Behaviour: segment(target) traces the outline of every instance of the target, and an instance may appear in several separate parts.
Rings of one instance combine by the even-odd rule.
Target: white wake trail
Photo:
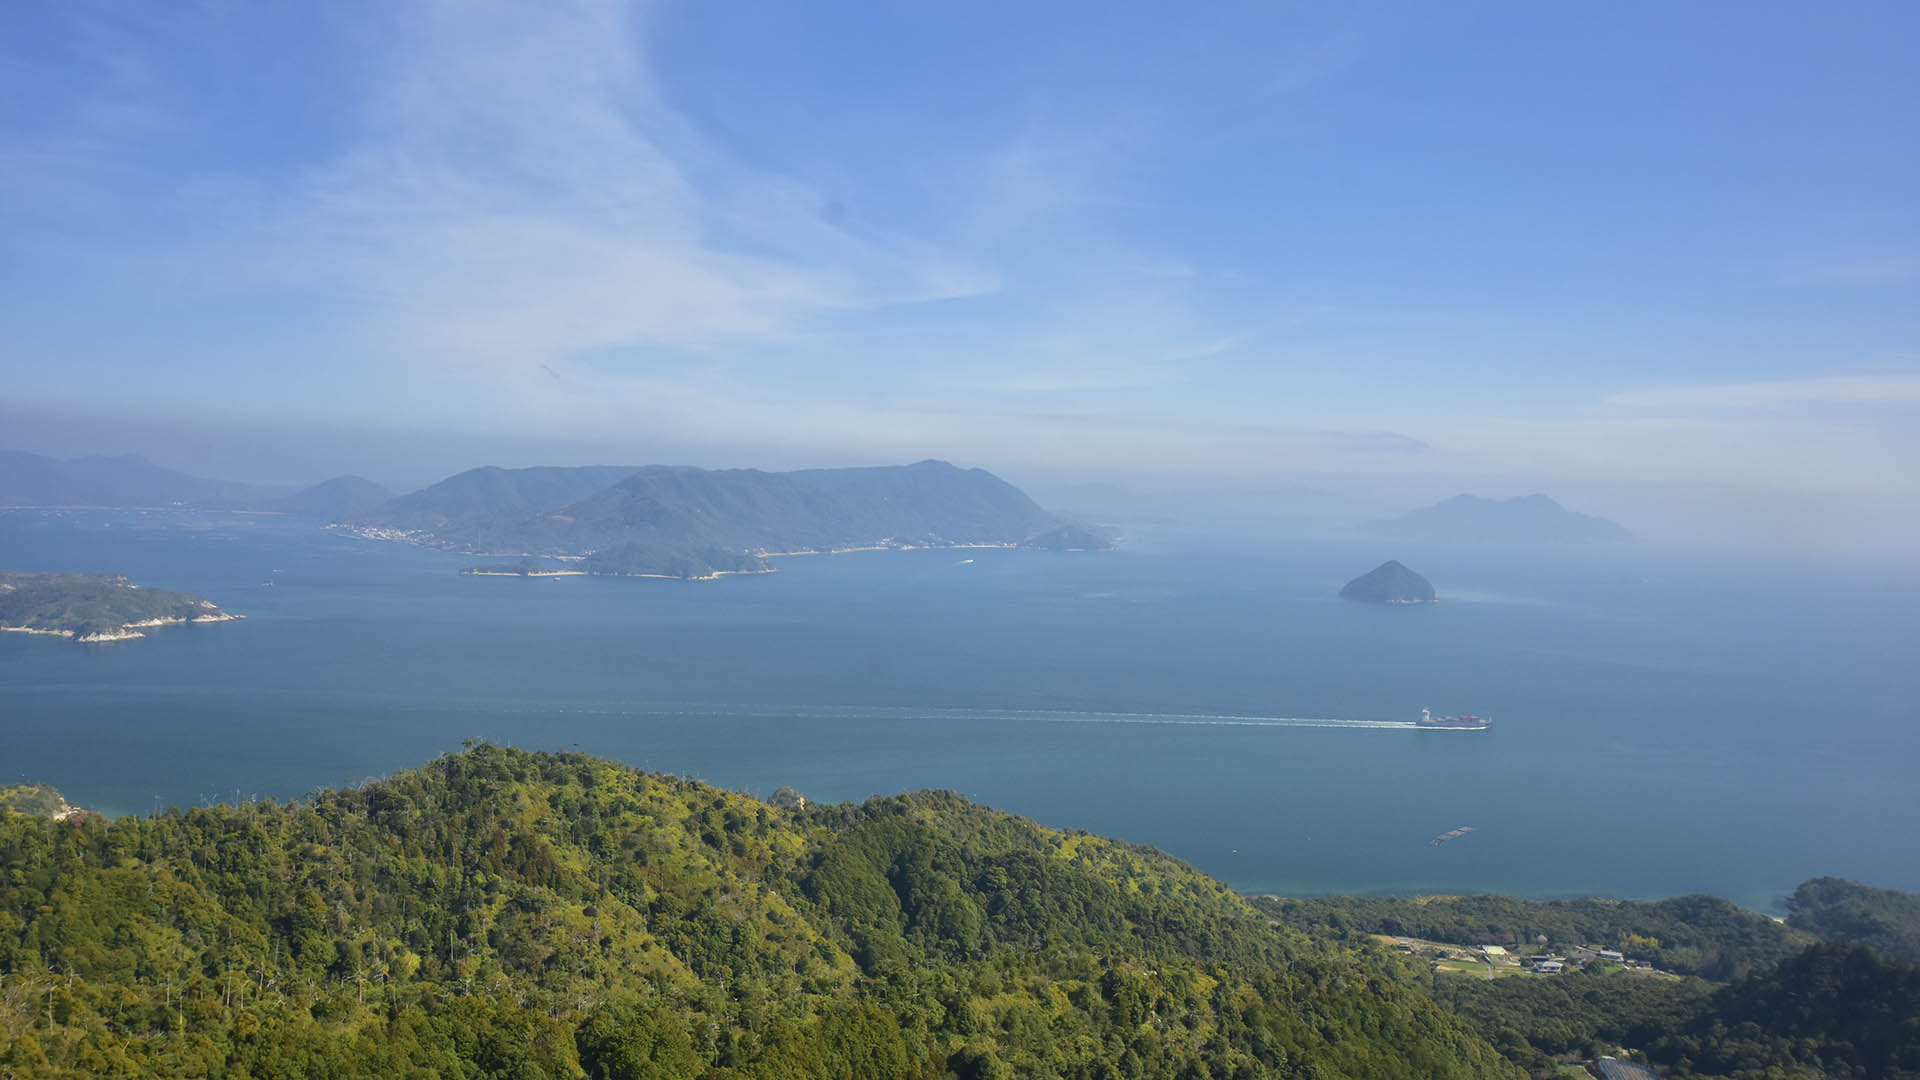
[[[1031,720],[1062,723],[1277,727],[1298,727],[1367,730],[1413,730],[1419,726],[1410,721],[1321,717],[1292,717],[1216,714],[1137,713],[1049,710],[944,709],[927,711],[947,716],[1007,720]]]

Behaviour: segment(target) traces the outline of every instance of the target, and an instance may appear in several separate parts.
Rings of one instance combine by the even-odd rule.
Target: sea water
[[[271,516],[0,511],[0,567],[28,570],[101,570],[205,596],[246,621],[156,630],[140,641],[101,646],[0,634],[0,778],[50,781],[76,803],[115,813],[300,794],[405,769],[473,739],[591,753],[763,795],[784,784],[825,802],[938,786],[1037,820],[1155,845],[1244,890],[1275,893],[1462,892],[1649,897],[1706,891],[1769,911],[1803,878],[1825,874],[1920,890],[1920,713],[1911,670],[1920,633],[1920,579],[1885,567],[1627,549],[1577,558],[1513,558],[1363,542],[1207,538],[1148,532],[1112,553],[927,550],[781,558],[778,573],[707,581],[460,576],[471,557],[370,541]],[[1389,609],[1338,600],[1339,585],[1391,556],[1434,579],[1441,603]],[[1485,733],[1419,731],[1409,724],[1421,708],[1493,715]],[[1475,831],[1437,847],[1431,838],[1469,824]]]

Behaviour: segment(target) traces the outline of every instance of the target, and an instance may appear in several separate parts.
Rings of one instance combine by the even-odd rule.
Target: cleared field
[[[1510,957],[1490,965],[1469,947],[1421,939],[1383,935],[1369,935],[1375,942],[1390,950],[1402,942],[1412,947],[1411,957],[1433,961],[1436,971],[1487,978],[1501,978],[1531,974]]]

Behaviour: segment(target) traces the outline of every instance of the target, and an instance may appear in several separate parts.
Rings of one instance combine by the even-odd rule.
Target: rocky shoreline
[[[18,633],[69,638],[83,644],[106,643],[138,639],[146,636],[144,630],[167,626],[229,622],[244,619],[244,615],[221,612],[217,614],[200,615],[189,618],[157,618],[124,624],[113,630],[80,633],[74,630],[13,626],[0,626],[0,632]]]

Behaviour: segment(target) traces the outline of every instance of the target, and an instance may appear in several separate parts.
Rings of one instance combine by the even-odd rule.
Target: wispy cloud
[[[218,162],[143,187],[167,194],[165,215],[189,224],[156,253],[157,277],[261,284],[268,280],[338,301],[357,349],[414,365],[523,370],[579,351],[641,345],[702,349],[801,336],[814,318],[833,312],[973,294],[997,287],[993,275],[922,238],[847,227],[821,211],[831,200],[789,177],[764,173],[738,161],[663,102],[647,58],[645,8],[613,0],[527,4],[501,0],[426,0],[386,10],[341,93],[340,128],[321,153],[273,175],[222,175]],[[103,99],[38,155],[58,154],[69,190],[100,185],[103,204],[127,204],[112,177],[143,161],[116,102]]]
[[[1633,408],[1656,409],[1765,409],[1810,404],[1847,403],[1865,404],[1920,403],[1920,375],[1867,375],[1649,388],[1615,394],[1606,399],[1609,404]]]
[[[1079,124],[1063,127],[1036,121],[1002,144],[956,171],[941,185],[946,202],[971,208],[956,221],[958,233],[971,245],[1013,250],[1033,241],[1039,228],[1124,203],[1112,177],[1141,136],[1117,115],[1099,124]]]
[[[637,343],[693,346],[798,333],[809,316],[825,311],[961,294],[991,287],[991,279],[910,240],[853,234],[818,212],[826,199],[784,177],[761,175],[732,161],[660,101],[626,5],[607,0],[578,0],[566,5],[439,3],[428,8],[386,112],[400,118],[332,169],[315,188],[308,233],[348,238],[332,247],[346,268],[374,284],[399,322],[425,332],[425,347],[463,357],[511,359]]]

